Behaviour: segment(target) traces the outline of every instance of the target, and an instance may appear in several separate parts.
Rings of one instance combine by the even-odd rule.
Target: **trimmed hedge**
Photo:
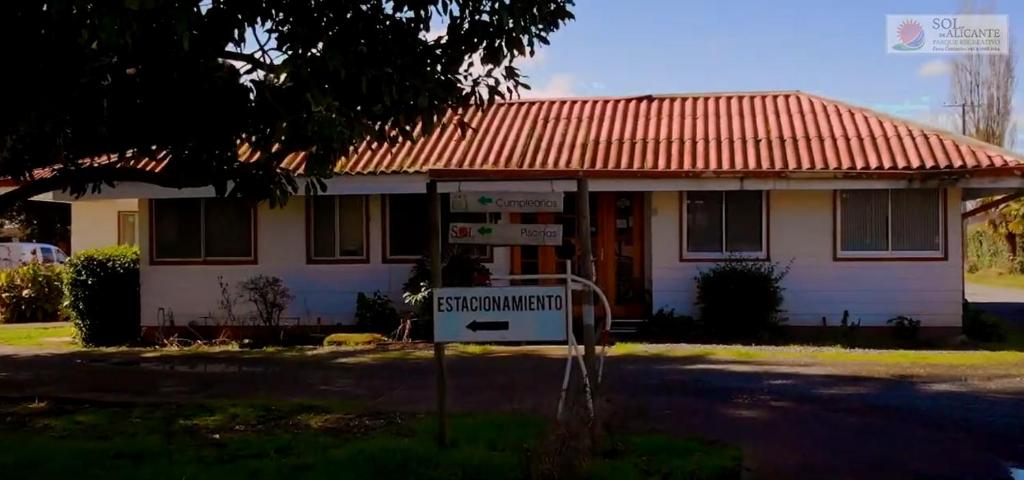
[[[33,262],[17,268],[0,272],[0,323],[51,322],[63,320],[66,316],[63,310],[64,298],[64,281],[62,268],[57,265],[45,265]]]
[[[139,253],[135,247],[120,246],[82,251],[72,256],[67,263],[67,291],[69,307],[77,338],[86,346],[113,346],[129,344],[138,341],[141,332],[140,319]]]

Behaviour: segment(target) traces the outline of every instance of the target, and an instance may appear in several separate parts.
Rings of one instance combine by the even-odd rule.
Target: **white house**
[[[365,145],[340,162],[324,196],[296,196],[282,209],[250,208],[240,201],[213,198],[211,189],[173,190],[138,184],[122,184],[73,201],[72,250],[118,243],[138,243],[142,252],[142,321],[153,327],[171,310],[178,324],[217,317],[218,277],[232,283],[258,273],[281,277],[296,296],[289,314],[293,323],[352,323],[357,293],[381,291],[398,301],[412,263],[428,245],[425,189],[428,179],[439,180],[439,191],[565,191],[566,208],[563,214],[510,214],[488,219],[485,214],[445,214],[445,220],[564,224],[567,237],[575,236],[576,177],[590,178],[597,281],[612,300],[615,318],[639,319],[664,306],[694,314],[694,279],[699,269],[736,256],[792,264],[784,285],[789,325],[836,324],[844,310],[865,325],[882,325],[894,315],[908,315],[931,327],[959,327],[963,294],[961,201],[991,192],[1024,187],[1022,158],[998,147],[800,91],[512,101],[463,114],[471,129],[464,133],[448,123],[416,142],[390,148]],[[480,250],[494,273],[550,272],[561,267],[550,247],[498,247]],[[288,165],[302,165],[299,154]]]

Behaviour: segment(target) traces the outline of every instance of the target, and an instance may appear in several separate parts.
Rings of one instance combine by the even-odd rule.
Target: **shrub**
[[[893,334],[896,340],[906,345],[918,343],[919,337],[921,321],[900,314],[899,316],[887,320],[887,324],[892,325],[893,329]]]
[[[712,336],[721,341],[738,341],[761,340],[777,332],[784,320],[781,316],[783,300],[781,281],[788,273],[789,267],[780,268],[778,264],[770,262],[730,261],[717,264],[706,270],[700,271],[697,277],[697,305],[700,311],[700,321]]]
[[[0,323],[46,322],[63,320],[66,315],[63,307],[64,301],[63,268],[56,265],[46,265],[33,262],[14,269],[0,272]]]
[[[111,346],[128,344],[137,340],[140,332],[139,252],[135,247],[120,246],[82,251],[71,257],[66,265],[68,304],[77,338],[86,346]]]
[[[1006,334],[1002,324],[999,320],[970,305],[969,302],[963,301],[963,334],[969,339],[981,342],[1000,342],[1006,340]]]
[[[360,292],[357,297],[355,314],[357,325],[363,330],[384,335],[391,335],[397,331],[401,321],[401,317],[389,297],[377,291],[370,296]]]
[[[676,314],[675,310],[661,308],[639,327],[638,333],[646,339],[655,341],[668,342],[696,341],[700,339],[702,333],[699,323],[691,316]]]
[[[403,286],[403,300],[412,307],[417,320],[412,329],[412,337],[417,338],[429,338],[432,334],[432,296],[430,288],[431,274],[429,256],[418,259],[410,272],[410,276]],[[466,250],[455,247],[446,252],[442,259],[442,277],[443,285],[447,287],[465,287],[490,285],[491,272],[477,257],[470,254]]]
[[[260,275],[255,275],[244,281],[239,283],[238,288],[243,294],[256,308],[258,319],[264,326],[275,327],[280,326],[281,317],[287,309],[294,297],[279,277]]]

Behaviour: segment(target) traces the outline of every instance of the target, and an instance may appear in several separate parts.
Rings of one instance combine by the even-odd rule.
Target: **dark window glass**
[[[339,249],[338,254],[342,257],[365,257],[365,225],[365,196],[338,196]]]
[[[722,252],[722,207],[723,197],[722,192],[693,191],[686,193],[686,249],[690,252]]]
[[[941,251],[941,234],[940,217],[941,203],[938,189],[903,189],[891,191],[891,197],[892,251]]]
[[[252,208],[250,204],[244,200],[216,198],[204,200],[205,208],[205,258],[253,258],[252,224],[253,220]]]
[[[163,259],[202,259],[202,199],[188,199],[161,199],[153,201],[154,249],[154,258]]]
[[[335,257],[336,215],[336,199],[332,196],[317,196],[309,198],[312,204],[312,235],[313,257],[318,258],[330,258]]]
[[[386,196],[387,210],[387,257],[418,257],[426,253],[429,244],[428,205],[426,194],[398,194]]]
[[[726,252],[761,252],[763,244],[762,240],[763,230],[762,220],[763,209],[762,205],[763,199],[762,191],[730,191],[725,193],[725,218]]]
[[[52,249],[48,247],[40,247],[40,251],[42,259],[42,263],[47,264],[51,264],[55,262],[55,258],[54,253]]]
[[[889,192],[885,190],[848,190],[840,193],[840,230],[841,234],[840,245],[842,251],[888,251],[888,228]]]

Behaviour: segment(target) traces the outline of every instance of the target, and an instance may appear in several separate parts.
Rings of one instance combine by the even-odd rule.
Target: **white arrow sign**
[[[526,213],[549,212],[563,212],[563,193],[559,192],[455,192],[450,194],[450,211],[455,212],[521,212]]]
[[[567,309],[571,307],[567,299],[565,287],[560,286],[518,286],[510,287],[434,288],[434,339],[435,343],[464,342],[528,341],[565,341],[567,337],[566,327]]]
[[[558,246],[562,245],[562,225],[534,224],[493,224],[471,223],[450,223],[448,234],[449,242],[453,244],[471,244],[501,246],[516,245]]]

